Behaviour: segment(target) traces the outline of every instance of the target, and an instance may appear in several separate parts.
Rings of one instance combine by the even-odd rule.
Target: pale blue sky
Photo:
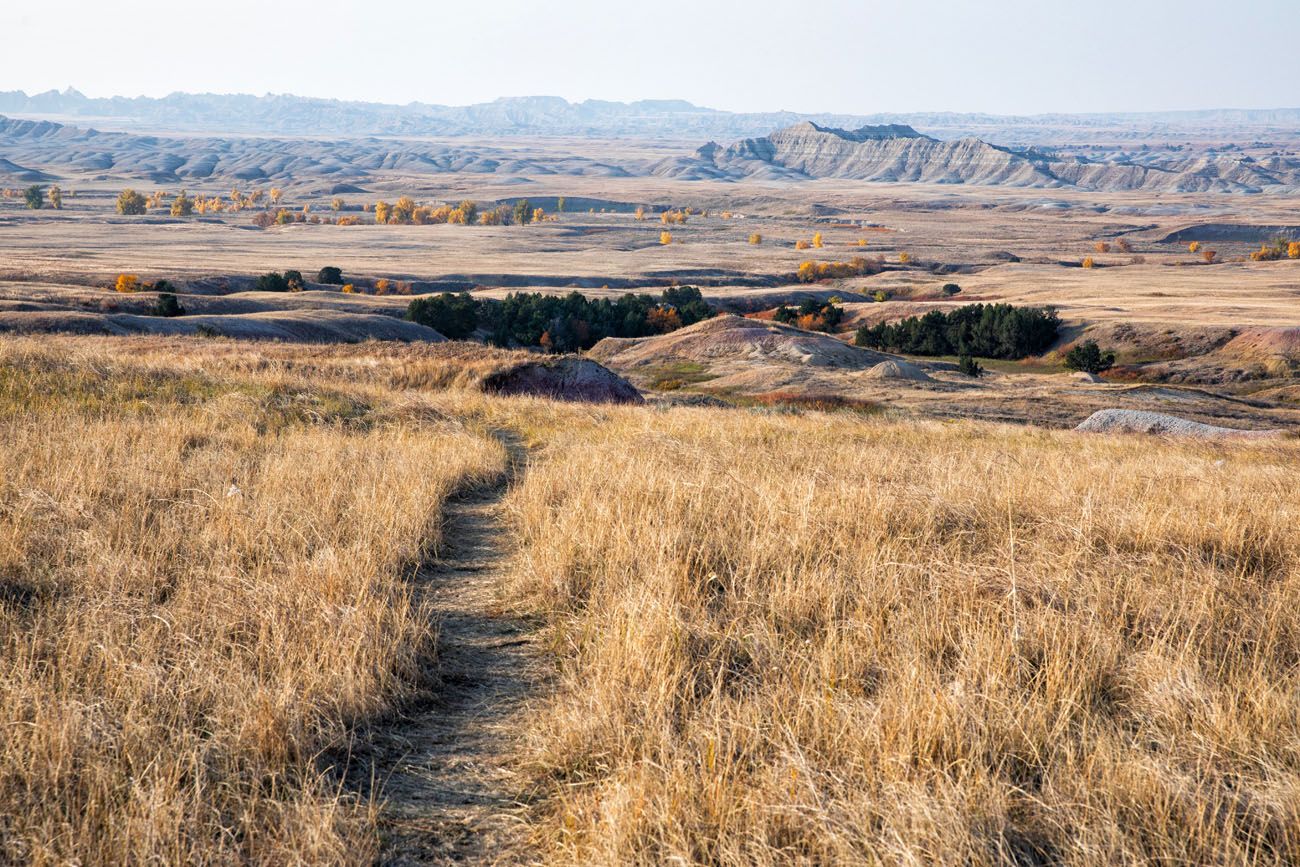
[[[361,3],[330,0],[4,0],[0,10],[0,90],[76,87],[91,95],[162,95],[175,90],[295,94],[392,102],[473,103],[505,95],[555,94],[571,99],[681,98],[723,109],[854,112],[955,110],[1012,113],[1300,105],[1300,55],[1296,0],[1138,0],[1065,3],[1052,0],[831,0],[796,2],[720,0],[370,0]]]

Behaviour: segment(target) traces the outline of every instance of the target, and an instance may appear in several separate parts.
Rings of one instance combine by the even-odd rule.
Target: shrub
[[[1109,243],[1104,241],[1099,241],[1095,243],[1094,248],[1097,253],[1109,253],[1111,248]]]
[[[192,215],[194,208],[194,200],[188,197],[186,192],[183,188],[178,195],[173,201],[170,208],[170,215],[174,217],[187,217]]]
[[[341,292],[345,294],[357,294],[356,288],[353,284],[349,283],[345,284],[341,287]]]
[[[343,280],[341,270],[337,267],[331,266],[325,266],[319,270],[316,282],[328,285],[343,285]]]
[[[960,355],[958,363],[960,372],[972,378],[978,378],[983,375],[984,369],[976,359],[970,355]]]
[[[888,300],[890,296],[884,289],[878,289],[872,294],[872,300],[878,303],[882,303]]]
[[[949,283],[942,286],[942,290],[943,294],[950,297],[960,293],[962,291],[960,285],[953,283]]]
[[[1206,264],[1212,264],[1216,261],[1217,255],[1217,251],[1210,249],[1203,250],[1201,254],[1203,259]]]
[[[798,239],[795,244],[795,248],[798,250],[804,250],[809,249],[810,246],[808,242],[802,239]]]
[[[1290,243],[1286,238],[1276,238],[1270,243],[1261,244],[1261,249],[1250,254],[1250,258],[1255,261],[1273,261],[1282,259],[1289,255]]]
[[[469,337],[478,327],[478,302],[467,291],[458,294],[444,293],[434,296],[427,296],[414,299],[409,303],[406,319],[431,328],[451,339],[463,339]]]
[[[1090,269],[1094,268],[1095,264],[1093,257],[1089,256],[1082,260],[1081,267],[1085,269]]]
[[[1118,252],[1127,254],[1132,252],[1132,247],[1130,242],[1126,239],[1120,238],[1115,243],[1115,248]]]
[[[1115,354],[1110,351],[1103,351],[1095,341],[1089,340],[1075,346],[1065,355],[1064,366],[1070,370],[1098,374],[1111,368],[1115,362]]]
[[[799,282],[808,283],[828,279],[839,279],[854,276],[859,276],[876,273],[878,266],[878,262],[873,262],[862,257],[855,257],[847,262],[825,262],[819,263],[811,261],[802,262],[796,272],[795,277]]]
[[[1189,242],[1188,248],[1189,252],[1194,253],[1198,252],[1200,249],[1200,243],[1196,241]]]
[[[290,291],[302,291],[305,287],[303,276],[300,271],[293,269],[285,271],[283,276]]]
[[[116,210],[119,215],[144,215],[147,211],[147,201],[144,196],[132,189],[125,189],[118,195],[116,202]]]
[[[912,261],[912,257],[910,253],[906,252],[901,252],[899,255],[899,262],[902,264],[908,264]]]
[[[653,307],[646,313],[646,326],[653,332],[659,334],[669,333],[682,327],[681,318],[677,311],[670,307]]]
[[[276,216],[268,211],[260,211],[254,215],[251,222],[256,226],[263,229],[268,228],[276,223]]]
[[[268,272],[257,279],[255,286],[255,291],[266,292],[286,292],[290,290],[290,285],[286,275],[276,272]]]
[[[921,355],[969,355],[990,358],[1017,359],[1045,351],[1056,339],[1061,322],[1052,308],[976,304],[963,306],[949,312],[933,310],[920,317],[911,317],[892,324],[885,323],[859,328],[854,341],[858,346]]]
[[[42,209],[44,202],[44,192],[41,186],[37,185],[33,185],[24,190],[24,196],[27,208],[34,210]]]
[[[150,315],[161,317],[176,317],[185,315],[185,311],[175,295],[169,292],[160,292],[150,310]]]

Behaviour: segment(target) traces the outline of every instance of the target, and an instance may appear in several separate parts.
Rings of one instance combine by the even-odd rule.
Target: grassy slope
[[[552,797],[535,830],[557,861],[734,864],[811,862],[967,863],[1282,862],[1300,859],[1300,703],[1295,664],[1300,651],[1300,503],[1292,483],[1297,447],[1222,448],[973,425],[916,424],[682,409],[663,413],[613,411],[564,435],[516,493],[513,504],[524,545],[516,590],[553,620],[563,685],[530,731],[534,762]]]
[[[501,472],[505,455],[495,441],[395,402],[382,392],[325,388],[280,372],[215,377],[145,365],[103,352],[68,360],[21,342],[0,346],[0,656],[0,861],[17,863],[358,863],[375,854],[371,807],[345,795],[317,773],[316,757],[323,749],[344,749],[354,722],[385,712],[417,684],[420,661],[431,651],[431,623],[412,601],[405,577],[436,545],[442,500],[457,486]]]

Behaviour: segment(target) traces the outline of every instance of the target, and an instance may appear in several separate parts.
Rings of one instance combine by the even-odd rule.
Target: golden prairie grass
[[[1294,863],[1300,859],[1300,516],[1295,444],[1225,448],[1008,428],[678,409],[610,411],[561,431],[509,500],[521,543],[514,591],[550,618],[560,684],[526,732],[533,767],[548,795],[532,829],[552,861],[590,863],[1071,863]]]
[[[346,751],[353,724],[387,711],[420,684],[420,665],[432,652],[432,627],[406,580],[437,544],[442,503],[453,489],[498,475],[505,459],[500,444],[432,411],[417,412],[381,392],[318,389],[281,372],[252,374],[169,371],[162,360],[93,350],[87,341],[44,351],[35,342],[7,341],[0,349],[0,827],[0,864],[365,863],[376,855],[373,806],[347,794],[318,768],[323,750]]]
[[[1293,481],[1300,446],[1292,442],[1223,446],[813,412],[587,407],[459,392],[510,358],[461,348],[253,346],[225,341],[62,339],[0,341],[0,863],[364,863],[376,857],[376,807],[342,791],[317,757],[346,750],[354,724],[386,714],[419,684],[433,629],[405,580],[436,543],[440,507],[451,489],[499,474],[506,455],[482,430],[511,428],[534,458],[507,502],[520,547],[505,601],[543,614],[559,674],[518,736],[542,793],[530,829],[542,858],[559,863],[1295,863],[1300,857],[1300,500]]]

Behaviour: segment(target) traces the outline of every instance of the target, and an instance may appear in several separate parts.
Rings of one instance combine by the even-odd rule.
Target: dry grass
[[[386,347],[247,347],[222,341],[8,339],[0,349],[0,863],[359,863],[376,856],[376,807],[340,790],[318,758],[346,750],[355,725],[384,716],[421,684],[433,629],[405,579],[436,542],[440,507],[451,489],[499,474],[506,456],[484,430],[509,427],[534,457],[508,502],[520,546],[510,595],[547,618],[559,675],[519,738],[542,793],[531,830],[544,859],[580,863],[1293,863],[1300,859],[1300,529],[1296,444],[1184,445],[1004,427],[901,421],[852,413],[593,407],[485,397],[463,389],[505,358]]]
[[[591,863],[1294,863],[1300,859],[1300,504],[1294,483],[1295,445],[1219,448],[970,425],[904,424],[814,414],[801,417],[682,409],[665,412],[611,411],[562,432],[511,499],[523,545],[515,588],[552,619],[561,686],[528,733],[537,772],[551,796],[533,831],[553,861]]]
[[[432,647],[431,623],[413,599],[407,577],[435,546],[442,502],[454,488],[500,473],[505,455],[496,441],[377,391],[319,389],[278,371],[216,378],[70,342],[48,352],[21,340],[0,347],[0,737],[0,863],[359,863],[374,857],[373,807],[345,794],[317,769],[322,750],[345,750],[354,723],[386,712],[416,686]]]

